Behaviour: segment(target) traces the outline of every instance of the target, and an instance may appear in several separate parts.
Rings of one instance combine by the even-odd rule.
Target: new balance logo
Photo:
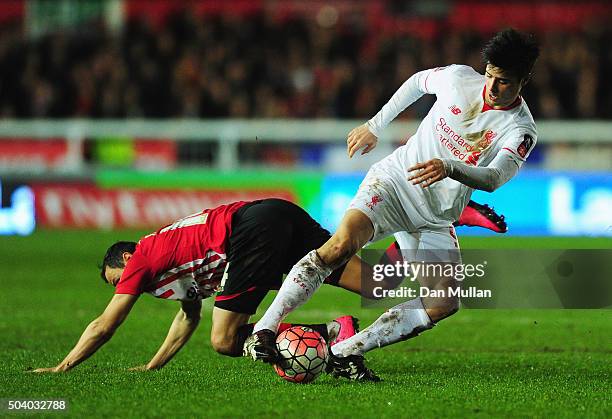
[[[462,112],[460,108],[459,108],[455,105],[453,105],[450,107],[449,108],[454,115],[457,115],[461,113]]]

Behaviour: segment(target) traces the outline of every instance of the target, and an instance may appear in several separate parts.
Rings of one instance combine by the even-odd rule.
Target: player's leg
[[[420,285],[427,290],[439,291],[422,298],[422,301],[428,315],[434,323],[436,323],[450,316],[458,311],[459,307],[459,297],[455,295],[449,295],[448,290],[457,287],[458,283],[454,275],[440,275],[439,270],[431,275],[426,275],[419,278]],[[449,225],[449,227],[423,233],[419,245],[419,249],[422,255],[425,255],[420,259],[432,261],[428,264],[435,272],[436,264],[449,265],[457,265],[461,263],[461,258],[459,244],[454,227]]]
[[[364,245],[372,238],[379,239],[403,229],[405,219],[396,193],[391,181],[377,170],[370,170],[366,176],[335,234],[318,249],[309,253],[293,266],[274,301],[254,328],[254,333],[245,344],[245,354],[249,354],[255,359],[260,359],[252,348],[256,346],[262,348],[258,341],[269,341],[271,336],[274,336],[278,326],[284,317],[307,301],[334,269],[346,262]],[[271,353],[276,348],[268,348]]]
[[[249,318],[256,310],[265,296],[266,292],[248,291],[231,298],[216,300],[212,315],[211,343],[214,350],[221,354],[236,357],[242,355],[244,342],[252,332],[254,324],[248,322]],[[282,323],[279,328],[279,332],[296,325],[311,327],[321,334],[326,341],[335,343],[339,336],[341,331],[337,320],[333,320],[327,323],[317,324],[296,324]],[[344,339],[355,334],[354,328],[351,334],[346,329],[344,333]]]
[[[315,251],[311,251],[293,266],[272,304],[261,319],[257,322],[254,330],[254,334],[274,334],[283,318],[308,300],[332,271],[348,261],[364,245],[372,238],[381,238],[400,230],[403,220],[401,207],[393,185],[376,170],[370,170],[366,176],[334,235]]]
[[[243,330],[249,319],[250,314],[230,311],[214,306],[212,314],[211,343],[214,350],[221,354],[231,356],[240,356],[242,353],[242,347],[238,346],[239,338],[239,331]]]
[[[472,227],[476,226],[489,229],[495,232],[502,233],[507,233],[507,226],[504,215],[498,214],[493,207],[470,200],[464,210],[461,214],[459,220],[452,225],[457,226],[467,226]],[[396,240],[389,245],[378,264],[392,264],[403,259],[400,253],[402,246],[405,252],[409,247],[399,245],[398,242],[402,240],[405,242],[409,233],[405,232],[395,233]],[[348,290],[359,293],[366,298],[370,298],[372,292],[362,291],[359,287],[361,286],[360,281],[354,274],[355,272],[349,269],[338,285]],[[380,284],[386,289],[393,289],[400,283],[403,278],[395,278],[393,279],[385,278],[389,283]],[[361,270],[365,271],[364,277],[371,278],[371,266],[361,262]],[[352,264],[357,268],[360,267],[356,262]]]
[[[435,265],[441,265],[456,264],[461,262],[459,244],[454,227],[450,226],[445,228],[421,231],[412,233],[401,232],[394,234],[405,261],[428,261],[424,266],[430,268],[431,275],[419,276],[418,281],[422,289],[434,291],[445,291],[450,287],[456,286],[455,278],[451,276],[444,276],[434,275],[443,270],[435,268]],[[439,296],[433,297],[426,296],[420,299],[427,314],[434,323],[458,311],[458,301],[457,297],[444,298]],[[442,293],[431,293],[427,295],[442,295]],[[415,299],[415,305],[419,305]]]
[[[458,308],[458,297],[445,296],[417,298],[400,304],[386,311],[371,325],[359,333],[332,348],[332,353],[339,357],[347,357],[353,355],[361,355],[373,349],[385,346],[414,337],[423,331],[430,329],[438,321],[453,314]],[[452,226],[450,229],[412,233],[402,233],[395,236],[409,261],[416,261],[427,260],[430,267],[440,262],[449,263],[460,263],[458,244]],[[419,276],[420,286],[434,290],[445,289],[456,285],[454,277],[439,277],[435,275],[436,270],[432,269],[433,275],[424,278]]]
[[[373,323],[365,329],[351,338],[336,346],[332,350],[332,354],[338,357],[348,357],[352,355],[361,355],[372,349],[388,345],[421,332],[431,327],[432,323],[423,306],[420,297],[400,304],[386,311]],[[403,231],[394,235],[403,259],[409,261],[417,260],[417,254],[421,233],[410,233]],[[333,358],[332,363],[336,362],[336,370],[341,371],[345,370],[341,364],[344,360]]]
[[[290,219],[285,216],[284,201],[267,199],[250,204],[248,208],[239,210],[234,216],[232,224],[232,233],[229,238],[228,263],[222,282],[222,287],[215,300],[215,306],[228,311],[253,314],[269,289],[278,289],[282,282],[284,264],[288,251],[286,243],[293,236],[293,226]],[[277,354],[274,336],[265,336],[264,346],[272,351],[269,355],[273,358]],[[250,332],[244,324],[242,331]],[[231,355],[237,355],[234,350]]]
[[[288,201],[278,200],[277,205],[283,208],[283,216],[291,220],[293,236],[287,239],[284,243],[289,249],[285,259],[285,265],[284,272],[289,272],[302,257],[309,252],[320,247],[331,238],[331,234],[317,222],[302,208]],[[321,334],[331,347],[358,332],[358,320],[354,317],[345,315],[337,318],[327,323],[327,331],[321,331],[324,327],[317,328],[311,326]],[[336,286],[346,287],[343,281],[347,270],[356,271],[355,265],[360,266],[359,260],[356,256],[348,263],[343,264],[334,270],[323,282]],[[286,324],[282,322],[277,332],[282,333]],[[360,292],[356,288],[354,292]],[[353,273],[358,276],[358,272]]]
[[[476,226],[489,229],[499,233],[507,233],[507,226],[504,216],[497,213],[494,209],[486,204],[479,204],[471,199],[461,215],[459,220],[453,226],[468,226],[472,227]],[[361,260],[358,256],[354,256],[347,265],[339,281],[333,284],[350,291],[357,293],[366,298],[376,299],[372,294],[372,283],[367,281],[363,284],[360,278],[372,278],[372,266]],[[409,233],[405,232],[395,233],[396,240],[391,243],[387,248],[381,258],[377,263],[382,265],[393,264],[397,261],[402,261],[403,258],[400,252],[403,247],[404,251],[410,248],[405,245],[400,246],[398,241],[406,242]],[[385,277],[382,283],[377,283],[376,286],[386,289],[394,289],[399,285],[404,278],[397,277],[393,278]],[[369,286],[368,289],[363,289],[364,286]]]
[[[319,249],[311,251],[293,266],[282,285],[275,299],[264,315],[256,324],[254,333],[264,330],[275,335],[281,321],[291,312],[306,302],[332,272],[336,268],[340,266],[353,256],[372,237],[373,229],[370,219],[358,210],[349,210],[345,215],[336,233]]]
[[[281,201],[286,215],[291,221],[293,225],[293,236],[285,243],[289,248],[284,271],[289,272],[298,261],[306,254],[312,250],[319,248],[331,238],[331,234],[317,222],[302,208],[292,203],[285,201]],[[358,332],[358,320],[352,316],[346,315],[337,318],[327,323],[327,334],[315,328],[331,346],[333,346]],[[359,276],[355,265],[360,266],[360,259],[355,256],[349,263],[343,264],[337,268],[323,281],[327,284],[343,287],[349,287],[343,281],[346,276],[346,270],[351,271],[355,276]],[[282,333],[287,324],[281,323],[277,333]],[[354,292],[359,292],[353,281],[351,285]]]
[[[394,289],[401,284],[404,278],[400,276],[391,277],[387,276],[381,281],[375,282],[371,280],[374,274],[373,266],[363,260],[355,254],[347,263],[333,272],[325,281],[326,284],[330,284],[358,294],[367,299],[381,299],[374,294],[374,288],[382,288],[386,290]],[[376,263],[379,265],[392,265],[403,260],[397,242],[393,242]]]
[[[311,251],[292,268],[272,304],[259,322],[255,325],[254,334],[248,338],[245,344],[245,355],[267,362],[277,359],[272,354],[276,351],[276,347],[272,348],[269,344],[271,337],[276,335],[276,331],[280,323],[285,316],[308,300],[323,282],[332,272],[334,268],[343,264],[370,240],[374,232],[370,219],[358,210],[349,210],[343,219],[337,232],[319,249]],[[372,381],[379,381],[378,376],[365,366],[364,359],[361,355],[346,356],[342,361],[342,366],[332,365],[326,370],[335,376],[343,376],[353,380]],[[343,340],[332,347],[339,345],[352,337],[346,336]]]
[[[215,307],[234,313],[254,314],[268,290],[280,288],[283,273],[304,254],[306,250],[300,249],[298,253],[293,244],[297,243],[309,245],[314,235],[304,233],[314,231],[319,237],[318,245],[328,238],[330,233],[323,229],[303,210],[290,202],[278,199],[267,199],[252,204],[234,216],[232,233],[229,239],[228,265],[221,285],[222,289],[218,294],[215,301]],[[237,350],[252,331],[252,326],[245,324],[238,328],[237,332],[218,333],[212,338],[227,355],[238,355]],[[324,338],[337,341],[352,329],[355,334],[351,316],[344,316],[327,324],[307,325],[320,333]],[[262,343],[271,361],[276,356],[275,335],[265,336],[266,341]],[[252,349],[264,353],[258,347]],[[227,318],[233,318],[228,313]]]

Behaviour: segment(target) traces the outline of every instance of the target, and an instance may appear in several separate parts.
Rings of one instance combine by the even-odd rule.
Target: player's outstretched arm
[[[63,372],[71,369],[91,356],[105,343],[111,338],[116,330],[126,318],[139,296],[123,294],[116,294],[112,299],[101,316],[90,323],[85,330],[76,345],[63,361],[55,367],[49,368],[39,368],[32,372]]]
[[[174,356],[187,342],[199,324],[201,316],[201,301],[194,301],[192,302],[182,302],[181,308],[175,317],[165,340],[160,348],[152,359],[148,364],[130,369],[134,371],[138,371],[160,369],[170,361]]]
[[[366,154],[376,147],[378,141],[376,136],[369,130],[367,122],[355,128],[349,132],[347,139],[347,150],[349,158],[352,158],[357,151],[363,148],[361,155]]]

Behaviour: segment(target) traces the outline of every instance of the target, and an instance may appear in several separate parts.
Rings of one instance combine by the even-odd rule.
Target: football
[[[274,365],[275,370],[279,376],[288,381],[296,383],[307,383],[311,382],[319,376],[325,369],[327,363],[328,351],[326,342],[320,334],[314,330],[310,328],[302,326],[294,326],[284,331],[278,335],[276,341],[280,354],[283,359],[279,364]]]

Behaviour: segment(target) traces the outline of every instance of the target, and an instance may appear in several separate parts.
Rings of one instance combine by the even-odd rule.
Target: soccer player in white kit
[[[274,301],[254,328],[254,333],[245,343],[245,355],[272,363],[278,355],[274,342],[278,325],[287,314],[308,300],[333,269],[347,260],[369,241],[376,241],[395,233],[401,249],[411,251],[412,257],[435,254],[438,262],[460,263],[459,247],[452,223],[457,220],[475,188],[492,192],[512,178],[518,171],[535,145],[537,136],[535,124],[527,105],[519,94],[529,79],[540,49],[532,37],[510,28],[498,33],[486,44],[482,54],[486,67],[484,77],[469,66],[454,65],[418,72],[408,79],[374,117],[349,133],[347,143],[350,158],[360,149],[363,155],[376,146],[377,138],[388,124],[401,112],[424,94],[436,94],[437,100],[409,142],[371,167],[334,235],[320,248],[310,252],[292,268]],[[459,307],[458,296],[441,298],[417,298],[398,305],[385,312],[368,328],[334,347],[329,363],[332,374],[356,380],[379,380],[364,364],[363,354],[370,350],[410,338],[456,312]]]

